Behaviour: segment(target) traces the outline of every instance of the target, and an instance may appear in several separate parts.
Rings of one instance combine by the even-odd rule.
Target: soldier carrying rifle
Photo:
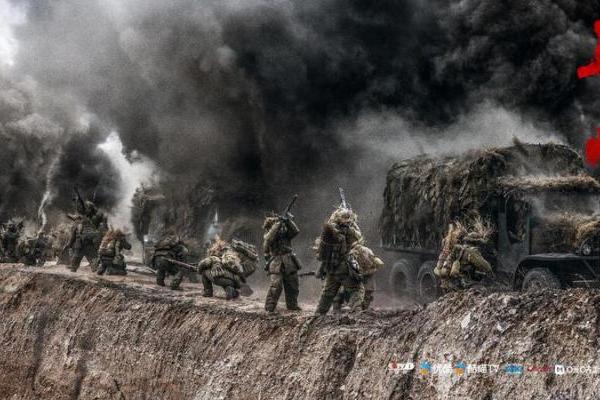
[[[339,290],[343,286],[348,294],[350,307],[353,312],[360,309],[364,296],[364,288],[362,272],[356,259],[350,255],[351,250],[355,245],[363,242],[362,234],[357,224],[357,217],[345,199],[344,191],[340,187],[341,204],[332,214],[324,226],[322,234],[315,243],[315,249],[317,253],[317,260],[322,263],[316,276],[325,280],[322,292],[316,312],[317,314],[324,315],[328,312]]]
[[[298,235],[299,231],[291,213],[291,209],[297,199],[297,195],[295,195],[288,206],[281,215],[273,215],[266,218],[263,225],[264,232],[263,243],[263,249],[266,260],[267,260],[266,269],[270,277],[270,286],[266,297],[265,308],[266,312],[274,312],[283,289],[285,296],[286,306],[288,310],[299,311],[298,300],[299,288],[298,271],[302,266],[293,251],[291,241]]]

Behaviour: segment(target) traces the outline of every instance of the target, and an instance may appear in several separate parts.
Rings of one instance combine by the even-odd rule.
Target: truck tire
[[[429,303],[437,299],[441,293],[439,281],[434,273],[435,263],[434,261],[426,261],[420,266],[417,278],[417,293],[420,301],[424,304]]]
[[[412,260],[406,259],[401,259],[396,262],[391,269],[389,276],[389,287],[392,293],[395,298],[404,298],[408,297],[413,298],[417,291],[416,285],[418,270],[418,264]]]
[[[523,279],[522,288],[523,291],[534,291],[542,289],[560,289],[562,286],[560,281],[558,277],[547,268],[541,267],[539,268],[534,268],[528,271]]]

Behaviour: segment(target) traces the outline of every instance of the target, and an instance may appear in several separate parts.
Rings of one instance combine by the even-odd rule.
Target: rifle
[[[170,258],[164,257],[164,259],[172,263],[182,267],[187,270],[191,272],[199,272],[197,267],[191,264],[190,264],[172,259]]]
[[[74,186],[73,190],[75,195],[76,211],[79,213],[84,214],[86,209],[85,204],[77,187],[78,186]]]
[[[351,206],[349,204],[346,200],[346,198],[345,193],[343,188],[339,187],[339,191],[341,202],[341,208],[351,210]]]
[[[291,213],[292,208],[296,201],[298,197],[298,194],[295,194],[292,198],[290,202],[282,214],[283,218],[287,218],[288,216],[288,215],[293,217],[293,215]]]
[[[298,273],[298,277],[302,277],[315,276],[316,274],[316,272],[314,271],[310,271],[306,272]]]

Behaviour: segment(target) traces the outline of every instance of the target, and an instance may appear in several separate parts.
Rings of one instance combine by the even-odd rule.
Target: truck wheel
[[[536,291],[542,289],[548,288],[553,289],[560,289],[562,285],[558,277],[547,268],[534,268],[529,271],[526,274],[523,281],[522,288],[523,291]]]
[[[426,261],[421,266],[418,273],[417,278],[418,295],[422,303],[429,303],[437,299],[441,293],[438,279],[434,273],[435,263],[432,261]]]
[[[416,292],[416,286],[418,270],[418,265],[410,260],[406,259],[401,259],[394,264],[389,275],[389,286],[393,296],[397,298],[408,297],[413,297]]]

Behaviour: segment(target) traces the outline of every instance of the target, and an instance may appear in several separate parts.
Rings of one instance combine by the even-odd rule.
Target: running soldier
[[[106,216],[96,208],[96,206],[90,201],[83,202],[78,193],[79,203],[78,210],[79,214],[75,215],[69,215],[69,218],[74,222],[72,227],[69,241],[67,245],[72,254],[70,266],[71,271],[76,272],[80,266],[82,260],[85,256],[93,271],[97,270],[98,254],[98,248],[103,237],[108,228]]]
[[[160,286],[165,286],[165,277],[172,276],[170,284],[171,290],[181,290],[180,285],[183,278],[183,271],[177,264],[171,261],[185,262],[188,253],[188,249],[182,240],[172,232],[167,232],[155,245],[154,253],[152,259],[152,264],[156,271],[156,283]]]
[[[321,235],[317,240],[315,246],[317,253],[317,260],[321,262],[317,277],[325,280],[316,313],[324,316],[330,309],[335,297],[343,285],[349,296],[349,305],[352,312],[360,309],[364,296],[363,276],[358,263],[355,258],[351,256],[350,251],[355,245],[363,242],[362,235],[357,223],[357,216],[348,206],[343,195],[343,191],[340,189],[342,204],[333,213],[325,224]]]
[[[290,211],[291,207],[297,196],[295,196],[283,215],[284,216],[272,216],[265,219],[263,226],[264,231],[263,250],[267,263],[266,268],[270,278],[270,286],[266,297],[265,308],[266,312],[274,312],[283,289],[285,296],[287,310],[298,311],[302,310],[298,305],[299,284],[298,273],[302,266],[293,251],[291,243],[292,239],[298,235],[299,230],[292,218]]]
[[[110,229],[105,235],[100,245],[99,251],[100,263],[97,273],[98,275],[102,275],[106,272],[107,275],[127,275],[125,259],[122,250],[131,250],[132,246],[127,240],[126,236],[120,229]]]

